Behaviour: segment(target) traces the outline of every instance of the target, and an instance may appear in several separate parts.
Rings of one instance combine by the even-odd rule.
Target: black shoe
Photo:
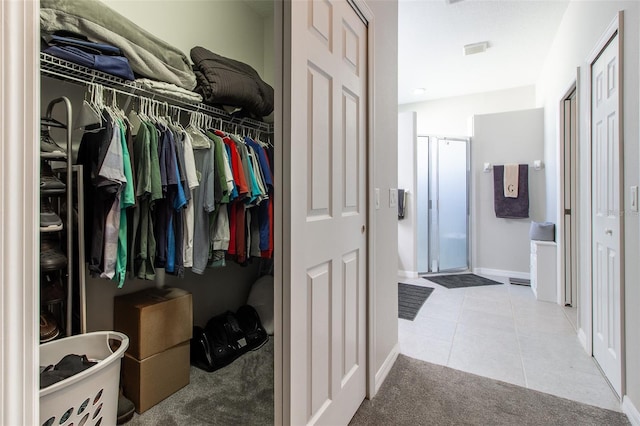
[[[66,296],[65,291],[59,279],[51,276],[50,274],[44,274],[41,284],[40,300],[43,305],[56,303],[60,303],[66,300]]]
[[[58,234],[50,233],[43,233],[40,237],[40,252],[52,249],[60,250],[60,242]]]
[[[49,201],[48,198],[41,198],[40,221],[40,232],[53,232],[62,230],[63,228],[62,220],[60,218],[53,210]]]
[[[41,150],[40,154],[42,158],[53,159],[66,159],[67,155],[66,150],[58,145],[53,139],[50,134],[48,130],[41,130]]]
[[[40,187],[40,191],[42,196],[53,195],[58,195],[66,193],[66,185],[59,179],[54,175],[52,170],[50,166],[43,162],[41,166]]]
[[[40,342],[42,343],[50,341],[54,339],[59,336],[60,332],[57,322],[55,318],[49,311],[43,310],[40,315]]]
[[[40,256],[40,265],[41,271],[46,272],[54,271],[59,270],[67,266],[67,257],[58,249],[54,248],[50,249],[41,251]]]

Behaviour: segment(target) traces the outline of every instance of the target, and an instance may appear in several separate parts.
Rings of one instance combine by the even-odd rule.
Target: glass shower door
[[[432,203],[431,238],[432,272],[441,272],[467,270],[469,266],[469,248],[468,236],[469,226],[468,187],[469,159],[469,141],[465,139],[450,139],[432,138],[433,143],[431,148],[432,160]]]

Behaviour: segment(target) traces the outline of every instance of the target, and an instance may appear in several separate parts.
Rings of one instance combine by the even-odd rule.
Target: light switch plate
[[[393,188],[389,190],[389,207],[391,207],[392,208],[397,206],[397,201],[398,193],[397,189],[393,189]]]
[[[630,193],[631,203],[631,211],[636,212],[640,211],[639,210],[638,205],[638,186],[632,186],[630,187],[631,195]]]
[[[375,209],[379,209],[380,207],[380,192],[379,188],[375,188],[374,192],[375,202]]]

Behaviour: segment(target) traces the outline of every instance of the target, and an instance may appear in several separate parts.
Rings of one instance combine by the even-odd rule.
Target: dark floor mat
[[[434,289],[429,287],[425,287],[403,283],[398,283],[398,316],[399,318],[413,321],[423,304],[433,291]]]
[[[443,286],[449,289],[458,288],[479,286],[492,285],[501,285],[502,283],[472,274],[458,274],[454,275],[447,275],[422,277],[427,280]]]

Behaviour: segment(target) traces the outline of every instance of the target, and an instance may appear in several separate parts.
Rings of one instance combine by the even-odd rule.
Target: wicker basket
[[[40,425],[45,426],[61,425],[90,426],[111,426],[116,424],[121,360],[129,344],[129,338],[120,332],[102,331],[68,337],[40,345],[40,365],[45,366],[58,363],[67,354],[86,355],[88,359],[99,361],[96,365],[66,379],[40,390]],[[111,348],[114,341],[119,342],[119,346],[114,352]]]

